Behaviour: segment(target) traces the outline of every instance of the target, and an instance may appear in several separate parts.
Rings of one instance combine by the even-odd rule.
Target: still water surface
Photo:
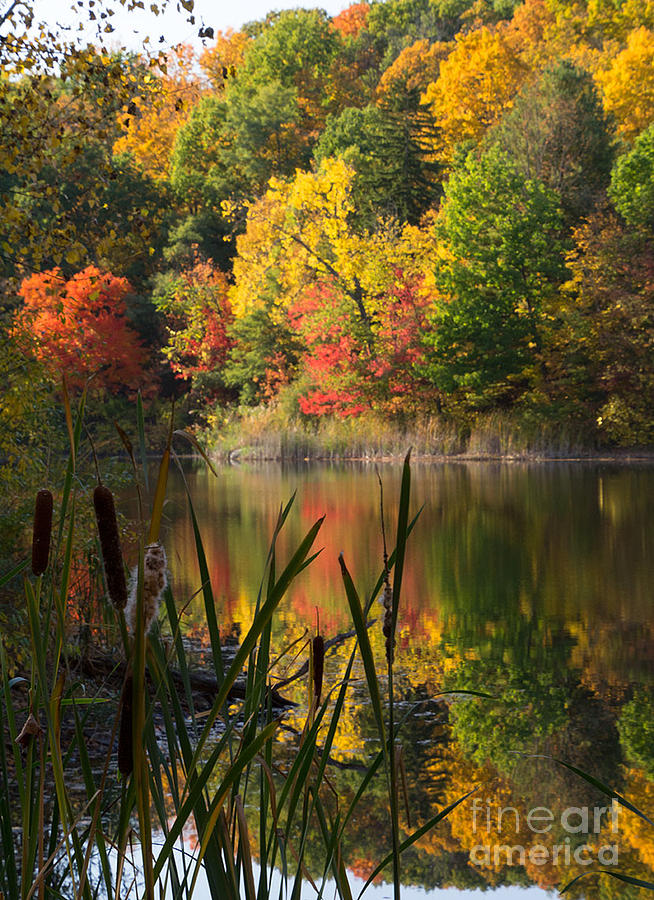
[[[601,796],[566,768],[533,755],[557,756],[605,781],[649,813],[654,812],[653,700],[654,466],[607,463],[444,463],[412,466],[412,510],[424,507],[409,541],[399,621],[397,664],[400,703],[423,701],[405,727],[402,740],[413,828],[477,783],[479,792],[407,852],[402,870],[408,896],[469,896],[472,890],[495,888],[502,898],[542,895],[600,863],[644,879],[654,880],[654,829],[622,810],[617,821],[599,811]],[[284,599],[272,629],[278,651],[315,625],[317,612],[326,639],[351,628],[337,557],[342,551],[361,595],[368,595],[382,567],[379,488],[375,467],[362,464],[287,466],[271,464],[220,468],[216,478],[204,468],[191,471],[187,477],[203,537],[223,635],[237,636],[248,628],[279,506],[297,491],[295,503],[277,547],[281,565],[317,518],[327,515],[317,545],[325,548]],[[201,603],[192,527],[181,479],[173,482],[167,509],[167,547],[176,603],[187,604],[185,630],[202,647],[206,632]],[[352,875],[364,878],[389,847],[388,812],[380,783],[354,822],[348,853]],[[365,761],[373,748],[374,718],[361,690],[355,690],[334,755],[345,765]],[[638,890],[607,877],[584,880],[574,897],[640,897]],[[382,466],[387,532],[392,545],[401,469],[391,464]],[[352,795],[362,776],[355,768],[333,769],[332,782],[342,796]],[[498,699],[457,699],[444,709],[434,695],[459,688],[486,691]],[[336,681],[352,642],[344,642],[327,663],[326,678]],[[383,651],[380,622],[371,631],[382,670]],[[302,704],[304,686],[291,695]]]

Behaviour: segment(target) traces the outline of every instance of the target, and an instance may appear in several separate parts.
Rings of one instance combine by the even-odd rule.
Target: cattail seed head
[[[49,490],[43,489],[38,491],[36,496],[33,527],[32,558],[32,570],[35,575],[41,575],[47,570],[51,538],[53,510],[53,495]]]
[[[145,547],[143,583],[143,630],[147,634],[159,611],[162,595],[167,583],[167,561],[165,551],[161,543],[155,543]],[[130,595],[125,611],[125,615],[128,626],[132,634],[136,633],[137,594],[138,586],[138,568],[132,572]]]
[[[312,674],[315,703],[317,707],[320,703],[323,679],[324,664],[325,646],[323,637],[318,635],[313,638],[312,645]]]
[[[121,699],[121,711],[118,746],[118,768],[120,773],[125,776],[129,775],[133,770],[133,717],[132,713],[133,703],[133,675],[128,675],[125,682]]]
[[[127,590],[124,566],[119,535],[114,501],[111,491],[102,484],[95,487],[93,498],[109,597],[115,609],[121,610],[125,608],[127,601]]]

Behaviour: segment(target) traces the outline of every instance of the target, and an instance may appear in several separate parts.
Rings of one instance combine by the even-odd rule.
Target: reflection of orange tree
[[[476,868],[489,885],[495,886],[529,877],[528,881],[548,890],[560,887],[589,868],[574,858],[575,848],[588,845],[579,858],[597,860],[599,849],[617,844],[619,864],[628,863],[632,872],[629,847],[623,839],[627,837],[621,817],[619,832],[612,832],[612,820],[605,813],[601,822],[601,831],[594,833],[594,802],[589,805],[589,834],[568,832],[562,823],[561,817],[567,806],[577,805],[578,799],[568,804],[563,795],[558,801],[534,803],[510,776],[500,774],[491,764],[477,766],[461,755],[460,749],[453,745],[448,761],[450,769],[446,798],[450,802],[460,796],[471,783],[480,785],[476,800],[472,798],[453,812],[448,819],[453,839],[480,863]],[[533,781],[532,792],[556,773],[556,769],[541,762],[529,761],[529,772]],[[601,883],[586,882],[583,895],[589,900],[604,896]],[[574,828],[582,820],[575,813],[565,823]],[[520,864],[524,849],[524,866]]]

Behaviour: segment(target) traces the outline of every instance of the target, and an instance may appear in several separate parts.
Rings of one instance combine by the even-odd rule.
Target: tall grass
[[[282,406],[269,405],[252,408],[242,408],[219,422],[219,427],[207,430],[207,440],[215,454],[232,459],[286,459],[293,460],[316,459],[403,459],[408,445],[413,447],[415,456],[464,458],[469,459],[523,458],[570,458],[585,457],[595,452],[594,435],[568,421],[551,421],[519,413],[490,412],[464,415],[454,418],[434,413],[406,420],[391,420],[373,412],[355,417],[326,417],[316,420],[288,414]]]
[[[398,744],[403,720],[398,720],[393,687],[393,650],[407,539],[411,530],[409,457],[405,459],[394,550],[380,561],[380,575],[362,603],[343,558],[340,565],[357,636],[338,684],[323,686],[323,638],[317,633],[305,648],[310,660],[306,718],[292,762],[282,769],[276,735],[282,718],[272,703],[271,670],[281,649],[272,647],[272,619],[291,585],[313,561],[322,519],[316,521],[288,559],[279,559],[278,540],[294,501],[280,508],[256,602],[253,622],[231,662],[224,656],[202,534],[188,493],[217,691],[210,709],[200,714],[196,709],[182,635],[181,617],[165,579],[165,555],[158,541],[169,467],[175,457],[172,419],[155,489],[151,515],[141,520],[139,551],[128,600],[124,586],[124,569],[108,491],[99,483],[94,495],[111,613],[121,637],[126,673],[119,703],[85,695],[69,670],[66,653],[67,603],[80,498],[76,470],[85,406],[83,397],[75,417],[65,401],[71,451],[52,536],[44,512],[50,508],[46,495],[40,495],[31,576],[24,562],[6,576],[24,575],[24,599],[31,643],[31,670],[14,674],[1,641],[2,715],[0,727],[0,894],[5,898],[96,897],[190,898],[203,876],[213,898],[265,900],[273,896],[272,869],[280,869],[285,895],[295,900],[309,881],[321,897],[330,878],[344,900],[352,898],[343,851],[344,837],[360,801],[376,777],[385,777],[391,818],[391,845],[370,879],[392,863],[395,898],[400,897],[400,854],[465,798],[438,813],[416,833],[400,822]],[[379,747],[350,802],[334,797],[327,769],[359,654],[362,659],[379,735]],[[379,677],[368,632],[368,612],[381,591],[387,605],[385,679]],[[137,424],[138,463],[128,436],[120,434],[132,461],[140,497],[146,487],[144,418],[139,404]],[[88,749],[87,724],[100,714],[111,737],[99,767]],[[310,837],[317,830],[323,845],[323,867],[318,880],[308,872],[307,857]],[[197,846],[189,853],[183,843],[184,828],[192,822],[197,832]],[[134,879],[130,852],[135,840],[139,847],[139,877]],[[255,834],[244,811],[254,805],[259,810]],[[234,701],[233,689],[237,681],[245,683],[244,699]],[[167,618],[171,639],[163,640],[159,620]],[[79,770],[83,780],[83,800],[73,786]]]

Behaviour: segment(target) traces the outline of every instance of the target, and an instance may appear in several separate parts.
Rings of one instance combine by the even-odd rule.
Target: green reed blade
[[[191,494],[183,468],[176,454],[173,454],[181,476],[188,502],[191,518],[202,589],[204,606],[212,651],[213,666],[219,685],[224,677],[224,663],[215,603],[207,561],[199,525],[195,512]]]
[[[261,607],[239,649],[221,685],[213,703],[204,728],[197,745],[191,767],[196,765],[216,719],[228,698],[229,691],[245,664],[260,635],[295,577],[308,554],[324,519],[322,516],[311,528],[276,583],[270,595]]]
[[[153,504],[152,514],[148,539],[149,544],[156,543],[159,539],[160,529],[166,493],[171,454],[171,447],[173,430],[174,414],[174,405],[171,413],[170,424],[167,442],[160,464]]]
[[[59,527],[56,545],[57,549],[61,546],[68,508],[68,503],[73,486],[73,482],[76,468],[76,457],[79,447],[82,430],[86,397],[86,390],[84,390],[79,401],[77,412],[77,416],[74,427],[71,433],[71,452],[69,457],[63,486],[61,506],[59,516]]]
[[[137,416],[137,430],[139,442],[139,448],[141,459],[141,464],[145,488],[149,493],[149,481],[147,455],[145,432],[144,413],[141,391],[139,390],[137,394],[136,410]]]
[[[538,754],[528,754],[524,758],[533,759],[546,759],[554,762],[566,768],[581,778],[611,799],[613,799],[651,825],[654,825],[654,821],[638,808],[608,786],[588,773],[558,758],[546,755]]]
[[[100,860],[102,874],[108,898],[112,896],[112,883],[111,870],[105,842],[100,823],[100,816],[107,768],[102,779],[102,785],[97,797],[87,844],[87,848],[81,880],[84,884],[93,848],[97,847]],[[77,748],[80,756],[80,764],[85,785],[87,797],[93,797],[96,793],[95,779],[87,750],[83,727],[84,723],[80,721],[77,703],[74,697],[72,706],[74,717]],[[113,741],[111,739],[108,753],[110,758]],[[82,701],[87,699],[82,697]]]
[[[272,737],[278,726],[276,721],[264,728],[256,738],[249,745],[242,747],[223,780],[212,801],[207,822],[202,837],[199,851],[196,858],[196,865],[191,887],[192,894],[208,847],[210,838],[217,823],[223,804],[233,785],[238,779],[244,768],[252,762],[266,742]]]
[[[386,731],[384,721],[379,683],[372,648],[370,642],[366,621],[357,592],[341,553],[339,560],[344,585],[351,613],[364,666],[365,674],[379,737],[386,759],[387,757],[386,744]]]
[[[218,819],[218,826],[216,830],[223,852],[226,863],[226,873],[228,880],[228,892],[227,896],[234,898],[240,897],[239,882],[235,864],[235,851],[232,837],[230,836],[228,823],[225,814],[224,809],[221,809]]]
[[[239,834],[239,853],[242,857],[244,876],[244,881],[246,900],[257,900],[256,891],[254,881],[253,864],[253,860],[250,843],[249,832],[242,799],[240,796],[236,796],[235,803],[237,815]]]
[[[176,811],[176,817],[157,858],[154,869],[155,880],[159,877],[166,861],[190,816],[194,816],[199,834],[204,830],[208,814],[205,804],[200,805],[205,787],[227,743],[227,734],[224,734],[202,767],[199,773],[194,774],[187,764],[187,771],[189,771],[189,780],[187,786],[187,793],[183,802]]]
[[[211,461],[194,434],[185,430],[178,429],[173,432],[174,436],[182,437],[190,443],[198,452],[207,465],[209,469],[215,477],[219,476]]]
[[[559,894],[565,893],[574,885],[582,879],[592,875],[607,875],[625,883],[646,889],[647,890],[654,891],[654,883],[645,881],[613,870],[605,869],[599,869],[592,871],[587,871],[577,876],[565,885],[563,888],[559,889]]]
[[[16,863],[12,823],[12,810],[9,798],[9,789],[10,781],[5,744],[6,737],[5,733],[4,716],[0,716],[0,846],[2,850],[0,857],[0,893],[5,892],[8,897],[16,897],[19,893],[19,878]]]
[[[18,787],[20,804],[24,804],[24,774],[20,749],[16,742],[16,738],[19,732],[16,726],[15,716],[11,691],[11,681],[8,676],[8,669],[3,642],[0,634],[0,672],[2,676],[2,681],[5,715],[6,713],[10,742],[12,749],[15,777]]]
[[[331,868],[339,895],[344,900],[353,900],[345,866],[342,857],[339,834],[339,822],[338,815],[330,831],[324,809],[318,797],[316,797],[316,809],[318,820],[328,852],[326,861]],[[318,900],[322,897],[326,879],[326,869],[321,887],[318,893]]]
[[[364,611],[366,618],[370,613],[370,611],[375,600],[379,594],[383,585],[386,572],[382,569],[377,581],[366,602]],[[407,539],[412,532],[422,512],[423,507],[421,507],[409,523],[406,530]],[[389,556],[388,563],[388,567],[389,573],[394,569],[397,552],[395,547]]]
[[[146,694],[147,688],[145,680],[146,638],[144,623],[144,548],[140,546],[137,573],[135,634],[134,638],[132,667],[133,677],[132,730],[133,769],[132,778],[135,787],[140,839],[142,853],[146,900],[154,900],[155,879],[153,872],[150,813],[149,762],[145,744],[143,739],[146,734]],[[165,494],[165,478],[163,489]]]
[[[406,839],[399,846],[399,853],[401,854],[447,816],[451,812],[462,803],[476,791],[478,787],[475,787],[454,802],[450,804],[429,820]],[[367,888],[373,881],[389,864],[393,862],[393,853],[390,853],[383,859],[370,875],[359,894],[357,900],[361,897]]]
[[[411,450],[409,450],[404,460],[400,494],[396,537],[395,560],[393,583],[393,595],[391,639],[394,643],[403,573],[408,533],[408,515],[410,500],[411,477],[410,462]]]
[[[4,575],[0,577],[0,588],[1,588],[26,570],[30,565],[30,560],[24,560],[16,565],[8,572]]]
[[[145,734],[145,741],[147,745],[150,762],[149,771],[150,780],[149,785],[151,802],[155,809],[164,835],[168,832],[168,818],[166,806],[166,793],[162,779],[162,770],[166,773],[167,781],[171,784],[170,768],[164,755],[159,748],[156,734],[152,722],[152,716],[148,714],[148,723]],[[175,854],[171,852],[168,862],[167,873],[173,885],[173,890],[179,890],[180,883],[176,863]],[[150,709],[155,705],[156,699],[150,705]],[[166,702],[162,702],[160,706],[164,708]],[[174,756],[172,762],[174,766]]]

